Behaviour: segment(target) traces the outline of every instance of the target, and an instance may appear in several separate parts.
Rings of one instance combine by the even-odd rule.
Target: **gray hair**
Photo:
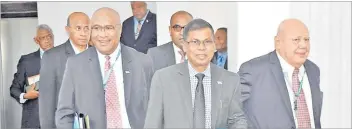
[[[53,32],[51,28],[52,27],[50,27],[46,24],[41,24],[37,26],[37,31],[40,30],[47,30],[52,36],[54,38]]]
[[[212,40],[214,40],[214,32],[213,28],[210,23],[209,23],[206,21],[202,19],[195,19],[193,20],[186,25],[183,31],[183,37],[185,41],[188,37],[189,32],[191,31],[198,30],[206,28],[209,28],[211,30]]]

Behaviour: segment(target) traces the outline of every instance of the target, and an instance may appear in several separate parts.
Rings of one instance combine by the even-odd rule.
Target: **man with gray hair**
[[[67,26],[65,28],[70,38],[64,43],[48,51],[44,55],[41,64],[40,74],[42,75],[39,83],[40,87],[39,109],[41,128],[55,128],[55,113],[57,105],[58,97],[65,68],[68,57],[75,55],[84,51],[88,48],[88,43],[90,35],[89,17],[85,13],[81,12],[74,12],[69,15],[67,22]]]
[[[38,109],[39,111],[38,104],[38,95],[39,97],[38,87],[36,82],[38,81],[40,76],[39,74],[41,65],[40,64],[41,59],[44,52],[52,48],[53,48],[53,35],[52,30],[47,24],[42,24],[37,27],[37,32],[35,38],[34,36],[34,41],[39,45],[39,49],[32,53],[25,55],[21,56],[18,63],[17,67],[17,71],[14,75],[14,79],[10,88],[10,95],[18,102],[22,105],[22,121],[21,128],[40,128],[39,116]]]
[[[241,96],[239,76],[235,73],[230,72],[215,65],[210,63],[215,51],[214,31],[212,27],[207,21],[200,19],[195,19],[186,25],[184,29],[183,36],[185,42],[182,46],[186,53],[187,53],[188,61],[165,68],[159,70],[154,74],[151,85],[150,96],[145,125],[145,128],[247,128],[247,122],[245,118],[240,99]]]
[[[137,50],[138,51],[146,54],[149,48],[156,47],[157,45],[156,14],[151,12],[147,7],[147,3],[143,1],[133,1],[132,0],[131,5],[133,16],[130,17],[123,22],[121,38],[120,38],[122,43],[127,46],[131,47]]]

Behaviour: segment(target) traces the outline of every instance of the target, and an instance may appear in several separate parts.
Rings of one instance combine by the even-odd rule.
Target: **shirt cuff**
[[[24,99],[24,94],[26,93],[21,93],[20,96],[20,102],[21,104],[25,103],[28,99]]]

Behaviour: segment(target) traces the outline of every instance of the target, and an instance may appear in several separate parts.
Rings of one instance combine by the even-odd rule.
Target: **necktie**
[[[135,39],[137,39],[139,35],[140,29],[141,31],[142,24],[142,20],[138,20],[137,30],[135,35]]]
[[[193,116],[193,128],[205,128],[205,98],[204,94],[203,79],[205,75],[201,73],[199,73],[195,75],[198,80],[198,82],[195,93],[194,107]]]
[[[298,126],[298,128],[311,128],[310,117],[308,109],[306,102],[304,93],[303,88],[302,88],[300,93],[297,99],[297,106],[296,115]],[[297,93],[300,85],[299,79],[298,77],[299,69],[295,69],[292,76],[292,87],[295,94]]]
[[[110,74],[109,78],[106,85],[105,96],[106,109],[107,123],[107,128],[122,128],[122,123],[120,111],[120,107],[118,95],[116,82],[116,78],[113,69]],[[105,69],[105,73],[109,70],[110,66],[110,56],[106,56]]]
[[[177,52],[181,55],[181,57],[180,62],[183,63],[185,59],[185,52],[184,52],[181,50]]]
[[[218,62],[217,65],[221,67],[224,65],[222,65],[223,63],[223,56],[221,54],[218,58]]]

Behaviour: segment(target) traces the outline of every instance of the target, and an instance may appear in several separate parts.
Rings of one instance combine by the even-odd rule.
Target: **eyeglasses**
[[[49,35],[38,37],[40,41],[41,40],[48,39],[48,40],[52,39],[52,35],[50,33]]]
[[[90,30],[88,26],[83,27],[83,28],[80,26],[76,26],[75,29],[77,31],[82,31],[83,29],[84,32],[88,32]]]
[[[175,24],[177,25],[172,26],[173,30],[177,32],[178,32],[182,31],[185,27],[184,25],[182,28],[182,26]]]
[[[209,46],[213,45],[214,41],[212,40],[206,40],[202,41],[198,40],[192,40],[187,42],[190,46],[195,47],[197,47],[201,45],[202,42],[206,47]]]
[[[117,26],[118,26],[120,25],[113,26],[115,25],[108,25],[104,26],[94,25],[92,28],[92,32],[102,32],[102,31],[110,33],[114,31]]]

